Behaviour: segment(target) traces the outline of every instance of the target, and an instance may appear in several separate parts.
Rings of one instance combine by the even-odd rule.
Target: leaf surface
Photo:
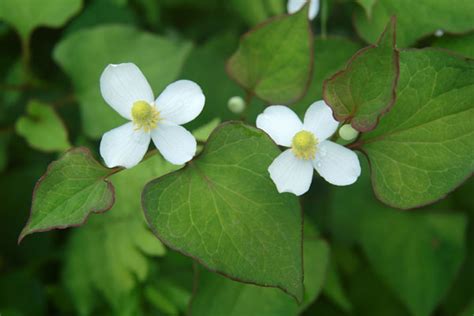
[[[361,131],[368,131],[375,128],[381,116],[388,111],[395,101],[396,93],[395,94],[399,73],[399,54],[395,46],[395,19],[392,19],[380,37],[376,44],[361,50],[352,57],[345,69],[339,72],[324,82],[323,97],[327,104],[331,106],[336,119],[342,122],[350,122],[355,129]]]
[[[305,92],[310,81],[313,62],[312,58],[313,52],[313,38],[308,18],[307,6],[298,12],[292,15],[279,16],[264,23],[242,36],[238,50],[234,54],[227,63],[228,74],[247,91],[272,104],[285,104],[293,102],[300,98]]]
[[[370,161],[374,191],[381,201],[394,207],[403,208],[411,208],[430,203],[440,199],[453,190],[472,174],[474,167],[474,131],[473,127],[474,117],[474,61],[454,56],[446,52],[430,49],[423,50],[408,50],[401,53],[401,70],[396,103],[388,114],[383,117],[377,129],[363,134],[360,140],[361,149],[366,153]]]
[[[114,202],[114,189],[111,183],[105,179],[112,171],[104,167],[95,160],[87,148],[82,147],[73,149],[67,152],[58,160],[50,164],[47,171],[37,183],[34,190],[30,216],[27,223],[21,233],[19,238],[20,242],[25,236],[35,232],[48,231],[54,229],[62,229],[83,224],[91,213],[99,213],[109,210]]]
[[[157,237],[170,247],[196,259],[209,269],[243,282],[280,288],[301,301],[303,297],[302,270],[302,220],[297,198],[290,194],[279,194],[268,175],[267,168],[280,151],[264,132],[240,123],[229,123],[217,128],[210,137],[202,153],[184,168],[176,172],[152,181],[145,187],[142,199],[147,221]]]

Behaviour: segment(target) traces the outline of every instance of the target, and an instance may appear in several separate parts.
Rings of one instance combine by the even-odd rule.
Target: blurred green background
[[[225,62],[237,48],[240,35],[267,18],[284,13],[286,2],[277,0],[66,0],[0,0],[0,315],[182,315],[190,312],[194,315],[292,315],[289,308],[269,308],[279,301],[265,288],[251,296],[253,289],[204,271],[190,259],[165,248],[152,236],[143,220],[139,200],[143,184],[154,177],[153,159],[113,179],[118,193],[116,205],[109,213],[92,216],[83,227],[31,235],[18,246],[17,238],[28,217],[33,187],[50,162],[72,146],[87,146],[97,153],[99,139],[102,133],[118,125],[121,121],[105,104],[100,95],[98,77],[106,64],[131,61],[139,64],[157,94],[174,79],[184,78],[196,81],[203,89],[207,99],[205,110],[188,128],[194,129],[218,118],[224,121],[240,117],[227,109],[228,98],[245,94],[225,73]],[[306,219],[327,250],[318,254],[320,265],[314,268],[321,284],[319,297],[305,310],[304,315],[415,315],[469,316],[474,314],[474,184],[472,179],[438,203],[412,211],[401,211],[384,206],[374,198],[368,177],[368,168],[364,161],[362,178],[354,185],[346,188],[330,187],[320,179],[315,180],[309,193],[301,199]],[[377,0],[322,1],[320,14],[312,23],[315,36],[315,65],[312,83],[306,96],[294,106],[301,116],[309,104],[321,98],[322,81],[343,66],[351,56],[371,38],[362,25],[356,30],[353,21]],[[432,34],[424,34],[411,41],[405,36],[403,46],[417,47],[434,46],[449,49],[474,59],[474,33],[437,37]],[[253,100],[247,116],[248,124],[254,124],[255,117],[266,105],[261,101]],[[406,34],[419,26],[398,20]],[[427,6],[441,7],[445,1],[426,1]],[[446,10],[449,20],[460,18],[454,10]],[[461,2],[450,4],[463,10]],[[374,6],[373,14],[381,14]]]

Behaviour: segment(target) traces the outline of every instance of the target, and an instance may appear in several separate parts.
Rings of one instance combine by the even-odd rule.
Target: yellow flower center
[[[303,130],[299,132],[293,137],[292,144],[291,148],[296,157],[307,160],[312,159],[316,158],[315,157],[318,141],[314,134],[308,131]]]
[[[132,107],[131,113],[133,122],[137,130],[143,128],[145,132],[149,132],[156,127],[160,119],[159,113],[155,107],[144,101],[136,101]]]

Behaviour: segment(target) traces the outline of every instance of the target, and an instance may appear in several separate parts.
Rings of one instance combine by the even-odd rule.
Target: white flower
[[[319,0],[292,0],[288,0],[287,5],[287,9],[288,13],[292,14],[300,10],[304,5],[304,4],[308,1],[310,2],[309,11],[308,13],[309,19],[313,20],[317,15],[319,11]]]
[[[290,192],[299,196],[308,191],[312,180],[313,168],[327,181],[332,184],[342,186],[354,183],[362,172],[357,155],[352,151],[343,146],[327,140],[331,136],[336,132],[339,123],[332,117],[332,111],[324,101],[316,101],[306,111],[303,124],[294,112],[285,106],[277,105],[266,108],[264,112],[257,117],[257,127],[263,130],[279,145],[290,148],[279,155],[268,168],[271,178],[276,185],[279,192]]]
[[[123,63],[115,65],[108,65],[102,74],[100,80],[100,87],[103,98],[111,107],[130,122],[109,131],[103,135],[100,145],[100,153],[109,168],[120,166],[131,168],[140,162],[147,151],[151,139],[166,160],[173,164],[182,164],[192,159],[196,152],[196,141],[193,135],[180,125],[187,123],[197,117],[204,107],[205,98],[200,87],[194,82],[187,80],[180,80],[168,85],[155,101],[151,87],[139,68],[134,63]]]

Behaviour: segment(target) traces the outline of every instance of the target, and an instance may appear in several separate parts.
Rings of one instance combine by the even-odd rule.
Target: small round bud
[[[231,112],[235,114],[239,114],[243,112],[246,106],[246,104],[242,97],[238,96],[234,96],[230,98],[228,102],[228,107]]]
[[[358,136],[359,132],[353,128],[350,124],[344,124],[339,130],[339,134],[341,138],[347,141],[353,140],[354,139]]]

